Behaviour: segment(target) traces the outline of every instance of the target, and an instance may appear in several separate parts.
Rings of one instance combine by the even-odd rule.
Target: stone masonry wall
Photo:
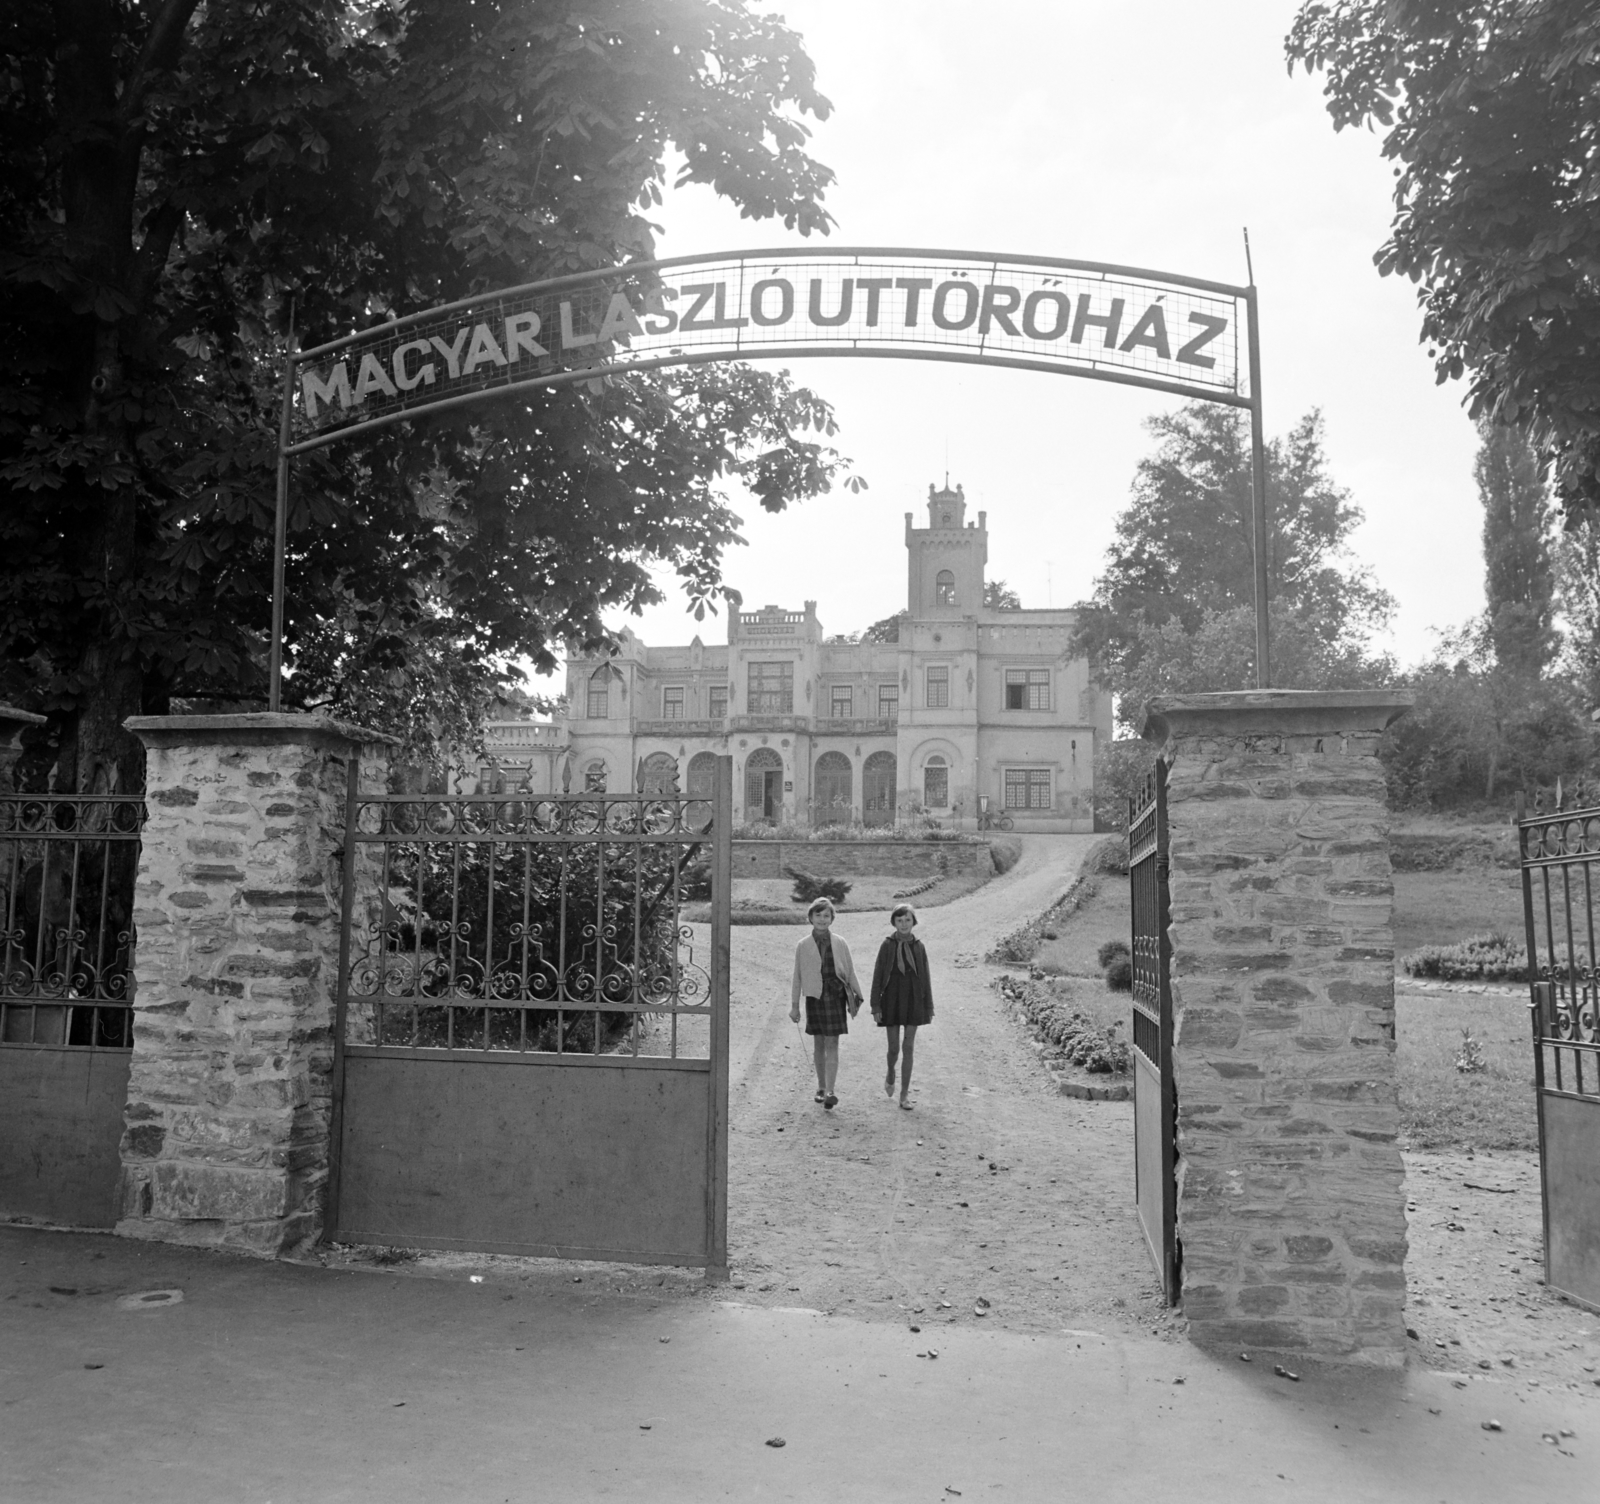
[[[781,840],[734,840],[732,867],[734,878],[782,878],[787,867],[826,877],[889,876],[921,880],[943,873],[953,875],[971,872],[978,864],[991,862],[987,843],[880,841],[785,841]]]
[[[1179,1167],[1178,1206],[1183,1308],[1193,1339],[1209,1348],[1259,1348],[1384,1366],[1403,1363],[1406,1234],[1394,1059],[1392,888],[1383,774],[1375,755],[1379,732],[1405,708],[1400,697],[1262,694],[1207,695],[1159,703],[1152,718],[1166,735]]]
[[[335,722],[302,715],[138,717],[128,723],[147,743],[147,816],[137,888],[134,1044],[122,1147],[121,1235],[226,1246],[273,1256],[309,1245],[321,1234],[330,1145],[332,1031],[339,938],[340,850],[349,757],[361,754],[363,790],[383,791],[384,752]]]

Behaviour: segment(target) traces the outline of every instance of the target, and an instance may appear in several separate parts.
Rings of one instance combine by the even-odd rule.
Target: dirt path
[[[978,959],[999,935],[1046,906],[1068,886],[1094,837],[1031,837],[1016,868],[975,893],[925,914],[920,930],[933,962],[937,1018],[918,1040],[913,1113],[901,1112],[883,1092],[883,1036],[864,1011],[841,1046],[840,1103],[831,1114],[814,1104],[810,1046],[788,1019],[791,968],[801,929],[740,927],[733,931],[730,1189],[730,1244],[735,1282],[746,1300],[925,1325],[977,1322],[1031,1332],[1077,1327],[1171,1330],[1132,1209],[1132,1124],[1129,1104],[1091,1104],[1060,1096],[988,984],[994,969]],[[871,967],[886,918],[845,914],[836,922],[862,971]],[[974,1315],[979,1296],[991,1302],[986,1317]]]

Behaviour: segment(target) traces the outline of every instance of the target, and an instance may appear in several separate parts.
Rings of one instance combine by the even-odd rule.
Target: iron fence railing
[[[144,799],[136,796],[73,796],[0,794],[0,1045],[131,1050],[132,904],[145,811]]]

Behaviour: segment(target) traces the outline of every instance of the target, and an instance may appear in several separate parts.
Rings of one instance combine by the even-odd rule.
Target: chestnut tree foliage
[[[829,113],[799,39],[781,21],[734,0],[10,0],[0,15],[0,697],[50,717],[22,765],[34,781],[54,764],[57,786],[139,786],[142,759],[121,721],[190,698],[265,704],[276,430],[290,315],[302,346],[481,290],[647,257],[670,154],[690,181],[801,234],[827,230],[828,170],[809,156],[803,116]],[[739,480],[770,510],[826,490],[841,472],[828,407],[780,373],[734,365],[622,377],[501,400],[318,451],[297,460],[289,526],[286,704],[348,713],[421,743],[462,732],[521,658],[549,668],[563,640],[600,641],[602,611],[657,599],[649,568],[665,561],[702,611],[721,593],[720,559],[738,527],[716,488]]]
[[[1586,0],[1311,0],[1302,5],[1286,43],[1288,60],[1323,74],[1328,108],[1336,129],[1358,124],[1383,130],[1383,154],[1395,163],[1395,215],[1390,239],[1375,256],[1380,271],[1408,276],[1419,285],[1423,340],[1430,348],[1440,380],[1468,377],[1472,415],[1527,427],[1551,471],[1568,517],[1600,511],[1600,251],[1600,171],[1596,134],[1600,113],[1600,10]]]

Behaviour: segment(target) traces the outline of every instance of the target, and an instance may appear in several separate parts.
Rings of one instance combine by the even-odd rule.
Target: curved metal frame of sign
[[[1127,384],[1247,409],[1252,416],[1259,683],[1267,686],[1266,531],[1256,289],[1131,267],[1043,257],[926,249],[787,247],[631,263],[476,295],[291,354],[285,373],[279,447],[270,704],[280,706],[284,560],[289,469],[292,456],[415,417],[504,396],[635,371],[719,361],[844,356],[977,363]],[[1240,305],[1247,339],[1240,350]]]

